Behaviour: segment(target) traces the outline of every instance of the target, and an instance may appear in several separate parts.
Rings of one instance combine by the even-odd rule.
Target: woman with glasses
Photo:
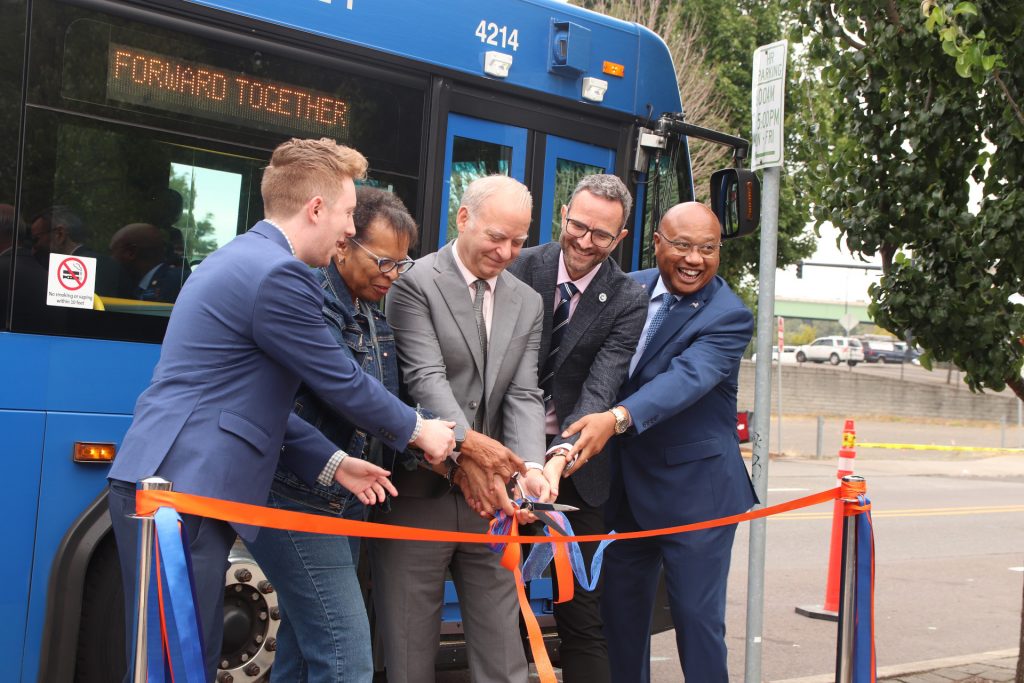
[[[271,680],[310,683],[345,681],[370,683],[373,675],[369,626],[357,575],[359,539],[265,528],[247,545],[277,591],[282,612]],[[323,316],[340,346],[349,351],[362,368],[397,395],[399,380],[394,338],[378,304],[397,278],[414,264],[407,254],[417,239],[417,227],[402,202],[393,194],[375,188],[358,187],[354,221],[356,232],[342,247],[334,263],[315,272],[324,294]],[[287,469],[279,465],[267,504],[277,508],[364,521],[366,510],[357,498],[339,485],[309,487]],[[295,398],[295,411],[351,456],[366,459],[389,470],[406,465],[402,456],[382,447],[381,443],[327,408],[303,386]]]

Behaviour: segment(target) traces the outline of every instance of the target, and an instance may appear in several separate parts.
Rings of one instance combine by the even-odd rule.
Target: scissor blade
[[[534,511],[539,511],[578,512],[580,508],[570,505],[554,503],[535,502],[531,502],[530,506]]]

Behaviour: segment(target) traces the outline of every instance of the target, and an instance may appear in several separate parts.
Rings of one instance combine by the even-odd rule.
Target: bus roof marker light
[[[489,75],[498,78],[507,78],[513,61],[513,56],[495,51],[486,51],[484,59],[484,72]]]
[[[608,82],[604,80],[592,77],[586,77],[583,79],[582,92],[582,98],[594,102],[602,102],[608,87]]]
[[[607,61],[602,61],[602,72],[608,75],[623,78],[625,69],[623,64]]]

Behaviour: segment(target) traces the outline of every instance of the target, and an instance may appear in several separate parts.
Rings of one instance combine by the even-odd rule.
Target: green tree
[[[757,47],[783,38],[786,18],[779,0],[766,3],[755,0],[706,0],[700,3],[682,3],[665,0],[585,0],[579,4],[600,12],[645,25],[663,38],[672,53],[687,121],[699,125],[749,137],[751,132],[751,89],[753,52]],[[821,106],[817,97],[808,98],[817,105],[811,109],[803,105],[804,94],[792,88],[802,68],[800,63],[791,61],[786,107],[787,159],[780,199],[778,261],[780,267],[796,263],[813,253],[815,240],[806,227],[810,210],[807,199],[797,190],[803,183],[804,165],[799,137],[792,132],[808,127],[802,123],[805,112],[815,111]],[[723,250],[720,274],[751,303],[756,300],[756,281],[759,257],[759,241],[755,238],[733,241]],[[698,200],[705,200],[711,172],[730,163],[725,149],[691,140],[694,183]],[[813,88],[813,83],[805,83],[804,88]]]
[[[951,361],[965,371],[965,380],[972,390],[1010,388],[1024,401],[1024,324],[1024,242],[1018,238],[1024,211],[1024,121],[1019,104],[1024,78],[1024,4],[1018,0],[993,0],[982,5],[925,1],[921,3],[805,0],[801,13],[802,39],[826,83],[835,88],[833,127],[818,163],[811,165],[816,220],[838,226],[852,251],[882,256],[884,277],[870,290],[874,320],[901,337],[913,335],[926,352],[921,362]],[[1024,658],[1017,663],[1016,683],[1024,683]],[[980,201],[972,202],[971,184],[980,186]],[[1024,654],[1024,607],[1019,641]]]
[[[168,185],[170,189],[182,196],[182,214],[175,224],[183,233],[185,238],[185,258],[188,263],[200,261],[217,249],[218,245],[216,240],[212,214],[208,213],[202,218],[197,220],[195,214],[195,203],[197,194],[193,175],[186,172],[178,173],[172,168]]]
[[[1010,388],[1024,400],[1021,370],[1024,359],[1024,305],[1019,303],[1024,272],[1024,242],[1017,237],[1024,212],[1024,120],[1017,105],[1024,79],[1024,5],[1018,0],[974,5],[875,3],[859,0],[832,2],[813,0],[801,4],[798,39],[806,41],[810,63],[833,90],[831,135],[822,137],[818,160],[809,166],[808,180],[817,224],[829,221],[839,228],[852,252],[882,257],[884,277],[871,290],[871,311],[878,324],[902,337],[912,335],[927,352],[921,362],[952,361],[963,370],[971,390]],[[980,187],[980,200],[972,201],[971,184]]]

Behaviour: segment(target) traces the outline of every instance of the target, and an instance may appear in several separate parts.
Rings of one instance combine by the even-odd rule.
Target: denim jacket
[[[346,284],[333,265],[317,269],[314,273],[323,291],[325,299],[322,311],[326,323],[341,348],[347,351],[363,371],[380,380],[388,390],[397,395],[400,387],[394,336],[378,306],[361,301],[358,312]],[[318,428],[325,436],[351,456],[367,460],[393,470],[395,455],[376,439],[332,411],[304,384],[295,397],[294,411],[301,417]],[[335,482],[329,488],[316,484],[311,488],[284,466],[279,465],[275,477],[275,487],[282,485],[324,498],[333,509],[343,506],[351,493]]]

